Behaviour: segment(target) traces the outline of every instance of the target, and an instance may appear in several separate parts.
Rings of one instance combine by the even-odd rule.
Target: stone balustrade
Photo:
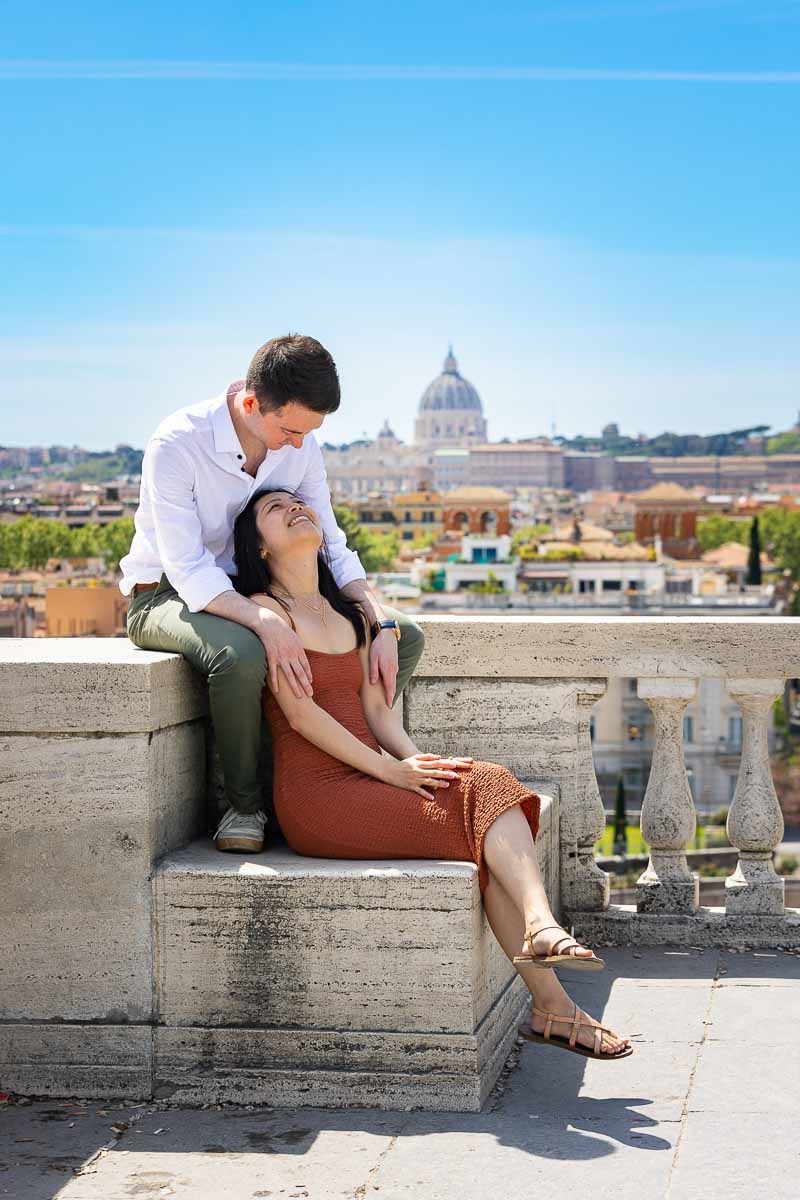
[[[406,708],[408,728],[426,747],[490,757],[529,777],[552,780],[560,795],[560,893],[563,915],[582,937],[626,943],[744,944],[753,948],[800,945],[800,912],[785,909],[783,882],[774,871],[773,852],[783,836],[783,822],[772,779],[767,743],[770,706],[800,665],[800,623],[793,617],[473,617],[425,615],[419,620],[426,633],[426,653],[408,689]],[[653,758],[641,816],[642,835],[650,847],[650,862],[638,881],[636,907],[609,904],[609,883],[594,861],[593,846],[606,825],[588,737],[590,712],[612,677],[636,678],[638,695],[652,709],[654,730]],[[726,827],[730,842],[740,852],[737,867],[727,881],[725,910],[700,906],[698,880],[687,865],[686,849],[695,832],[696,818],[684,762],[682,715],[702,678],[720,677],[742,711],[744,731],[738,780]]]
[[[421,861],[359,863],[305,859],[275,844],[259,857],[219,855],[207,840],[207,712],[203,683],[178,656],[139,651],[123,639],[28,640],[0,642],[0,869],[3,885],[0,973],[0,1077],[11,1090],[49,1095],[172,1096],[191,1102],[220,1098],[283,1103],[479,1109],[501,1068],[528,1000],[524,985],[497,946],[482,912],[475,865]],[[544,797],[538,856],[554,910],[586,940],[624,943],[740,944],[775,947],[800,946],[800,913],[784,908],[783,886],[771,862],[783,825],[770,773],[766,735],[769,710],[786,677],[800,676],[796,620],[776,618],[423,617],[426,651],[404,698],[404,720],[421,748],[502,762]],[[642,829],[652,853],[632,906],[609,904],[609,880],[596,864],[592,848],[605,827],[589,732],[591,711],[614,676],[634,678],[654,717],[654,761],[642,809]],[[739,862],[726,882],[726,908],[703,908],[684,852],[696,823],[683,760],[680,716],[702,677],[721,677],[744,715],[741,768],[727,828]]]

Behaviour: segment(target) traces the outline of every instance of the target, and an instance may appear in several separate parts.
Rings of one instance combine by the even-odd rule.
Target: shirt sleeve
[[[194,494],[194,474],[191,462],[174,442],[151,438],[144,455],[142,467],[142,494],[147,497],[152,517],[156,546],[165,574],[191,612],[200,612],[219,594],[234,589],[228,575],[216,565],[215,558],[203,544],[202,531]]]
[[[331,569],[337,584],[342,587],[356,579],[366,579],[366,573],[356,552],[348,548],[345,535],[337,523],[334,515],[322,452],[314,436],[310,434],[305,438],[309,448],[309,454],[306,472],[297,489],[301,498],[313,508],[320,518]]]

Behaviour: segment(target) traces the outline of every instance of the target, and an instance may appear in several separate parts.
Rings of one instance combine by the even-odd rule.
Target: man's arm
[[[193,470],[190,462],[173,443],[154,440],[148,446],[142,469],[142,485],[150,503],[154,526],[156,545],[165,574],[191,613],[204,611],[236,622],[252,630],[264,644],[271,676],[276,689],[278,685],[278,667],[282,669],[295,695],[312,695],[312,678],[309,664],[299,639],[275,614],[237,593],[226,573],[217,566],[213,555],[203,544],[201,527],[194,496]]]
[[[153,438],[147,447],[142,464],[142,492],[148,499],[152,515],[157,549],[165,574],[191,612],[200,612],[216,597],[233,589],[230,579],[216,564],[215,558],[203,544],[202,531],[194,494],[194,471],[190,461],[173,442]]]

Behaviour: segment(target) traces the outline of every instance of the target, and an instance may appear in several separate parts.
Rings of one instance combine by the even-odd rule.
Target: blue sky
[[[344,402],[322,431],[333,442],[375,432],[386,415],[400,436],[410,438],[416,404],[452,342],[462,370],[481,392],[492,438],[595,431],[612,419],[627,433],[724,429],[762,422],[786,429],[800,409],[800,138],[800,0],[651,0],[508,4],[394,3],[173,4],[0,2],[0,163],[0,443],[142,444],[163,414],[221,391],[266,338],[289,330],[313,333],[329,346],[340,368]]]

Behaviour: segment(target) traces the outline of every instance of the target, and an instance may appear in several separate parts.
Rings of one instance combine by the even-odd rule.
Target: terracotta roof
[[[641,501],[666,500],[692,501],[697,502],[697,498],[694,493],[680,485],[675,483],[661,482],[641,492],[634,493],[633,498],[635,502]]]
[[[448,505],[455,503],[472,501],[479,502],[509,502],[513,499],[512,495],[498,488],[487,486],[464,486],[445,493],[442,498],[443,502]]]
[[[581,545],[585,542],[614,542],[614,533],[600,526],[579,519],[579,526],[581,534],[581,541],[577,544]],[[545,541],[557,541],[572,542],[573,521],[569,521],[560,525],[553,530],[551,534],[544,535],[538,540]]]
[[[736,542],[728,542],[713,550],[705,552],[702,556],[702,561],[730,569],[739,569],[747,567],[749,558],[749,546]],[[763,550],[760,556],[762,566],[771,567],[775,565]]]

